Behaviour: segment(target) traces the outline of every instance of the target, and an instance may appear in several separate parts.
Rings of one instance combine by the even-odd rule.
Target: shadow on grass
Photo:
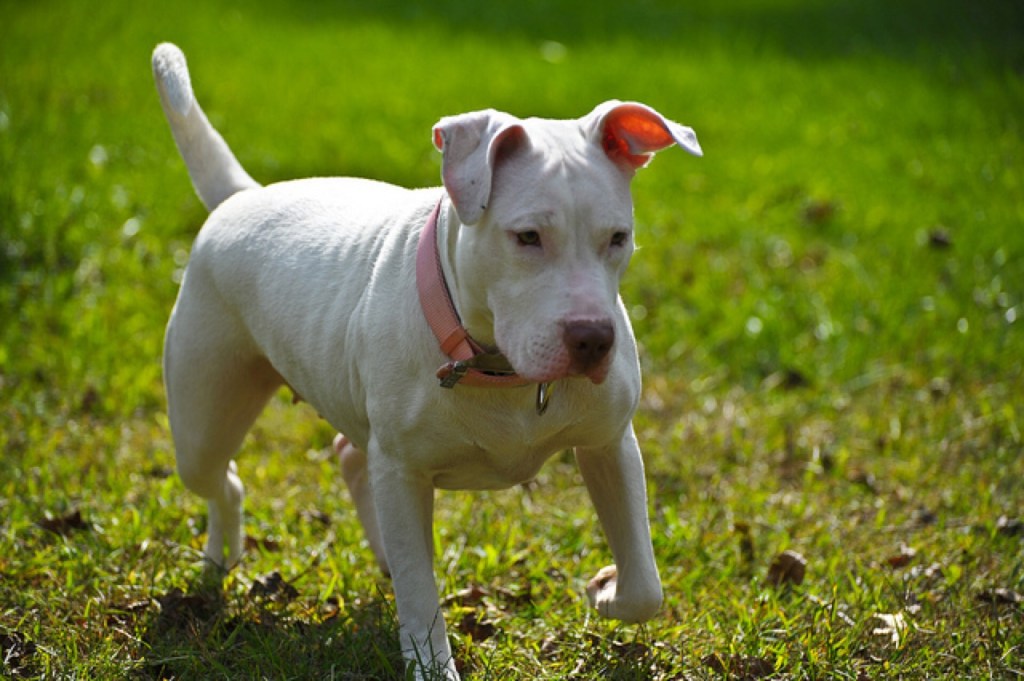
[[[314,608],[297,600],[297,591],[276,573],[256,581],[247,595],[226,596],[220,577],[207,574],[186,592],[176,589],[156,599],[159,604],[145,622],[142,635],[147,651],[143,665],[133,678],[143,679],[339,678],[380,679],[402,679],[404,667],[398,645],[397,621],[390,603],[382,596],[348,605],[330,600]]]
[[[1024,20],[1024,4],[991,0],[909,0],[895,4],[886,0],[865,0],[858,2],[768,2],[761,0],[706,1],[681,3],[674,0],[654,0],[632,3],[594,3],[581,0],[527,0],[517,3],[483,5],[465,0],[443,0],[427,4],[390,0],[373,3],[347,1],[332,3],[304,1],[266,7],[271,12],[287,8],[281,20],[311,23],[377,21],[392,24],[436,28],[456,38],[465,34],[544,41],[557,40],[573,45],[629,40],[692,51],[728,44],[732,48],[775,52],[805,59],[833,59],[870,53],[898,59],[920,59],[922,50],[955,58],[969,54],[987,54],[999,59],[1013,56],[1017,68],[1024,68],[1024,55],[1017,40]]]

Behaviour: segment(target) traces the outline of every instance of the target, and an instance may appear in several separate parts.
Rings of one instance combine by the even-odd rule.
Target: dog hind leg
[[[205,552],[210,561],[229,569],[239,560],[242,550],[242,514],[243,486],[233,459],[246,434],[272,394],[282,383],[282,379],[266,360],[256,355],[239,352],[238,337],[231,334],[211,335],[210,315],[202,315],[200,320],[190,309],[178,307],[169,325],[165,350],[165,377],[170,425],[174,439],[178,473],[186,487],[208,501],[208,536]],[[217,316],[219,330],[224,332],[226,317]],[[200,328],[207,333],[193,333]]]
[[[372,495],[367,467],[366,454],[356,447],[343,435],[339,433],[334,439],[334,449],[340,459],[342,474],[354,503],[370,547],[380,568],[386,576],[391,576],[384,552],[379,525]]]

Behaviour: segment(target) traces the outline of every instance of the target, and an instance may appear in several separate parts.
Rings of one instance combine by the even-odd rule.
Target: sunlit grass
[[[428,130],[443,115],[492,106],[520,115],[579,116],[607,98],[637,99],[698,130],[706,158],[666,150],[635,181],[638,250],[622,288],[642,347],[646,389],[637,425],[648,463],[654,541],[667,593],[663,615],[641,628],[602,622],[586,608],[583,585],[610,557],[570,455],[557,455],[528,490],[438,495],[437,566],[457,658],[472,678],[656,679],[779,676],[789,678],[987,678],[1020,675],[1024,557],[1021,551],[1024,267],[1024,96],[1020,9],[1011,3],[651,2],[601,8],[569,2],[487,7],[453,0],[430,5],[207,4],[147,11],[122,3],[0,3],[0,658],[0,675],[16,677],[145,678],[400,678],[391,587],[376,570],[330,452],[332,429],[282,391],[252,433],[239,463],[248,486],[246,562],[221,581],[203,571],[204,507],[175,478],[160,375],[161,334],[195,233],[205,217],[166,129],[149,74],[149,53],[160,40],[177,41],[188,53],[197,93],[250,172],[263,182],[325,173],[363,175],[410,185],[436,184],[439,167]],[[784,549],[800,552],[808,562],[802,584],[769,585],[769,565]]]

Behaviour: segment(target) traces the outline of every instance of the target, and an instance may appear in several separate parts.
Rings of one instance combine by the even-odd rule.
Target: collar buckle
[[[437,376],[440,380],[440,387],[448,389],[452,389],[468,372],[470,367],[466,361],[453,361],[442,365],[437,372]]]
[[[506,358],[495,349],[487,348],[474,341],[462,324],[453,302],[443,273],[437,240],[438,226],[443,199],[435,206],[421,232],[416,258],[416,283],[422,310],[441,350],[450,360],[439,368],[436,374],[442,388],[452,388],[459,384],[480,387],[518,387],[534,383],[516,374]],[[545,410],[550,392],[550,384],[540,384],[535,407],[540,415]]]

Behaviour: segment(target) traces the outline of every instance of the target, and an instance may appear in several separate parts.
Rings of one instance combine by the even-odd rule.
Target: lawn
[[[176,480],[160,370],[162,334],[195,233],[205,218],[161,114],[147,61],[156,42],[172,39],[186,50],[198,96],[249,172],[262,183],[311,175],[361,175],[412,186],[436,185],[440,166],[428,132],[440,116],[492,106],[522,116],[576,117],[610,98],[640,100],[696,130],[707,155],[701,160],[667,149],[634,182],[639,245],[622,289],[641,346],[646,388],[636,423],[647,465],[654,543],[668,597],[659,617],[640,627],[599,620],[588,611],[583,585],[610,556],[570,454],[557,455],[528,488],[485,494],[438,495],[436,567],[458,664],[473,679],[1020,678],[1024,667],[1024,5],[994,0],[774,0],[492,3],[196,2],[146,9],[146,3],[0,2],[0,678],[403,679],[390,584],[376,571],[330,449],[332,429],[282,390],[248,439],[239,464],[248,489],[245,562],[225,577],[203,570],[204,506]]]

